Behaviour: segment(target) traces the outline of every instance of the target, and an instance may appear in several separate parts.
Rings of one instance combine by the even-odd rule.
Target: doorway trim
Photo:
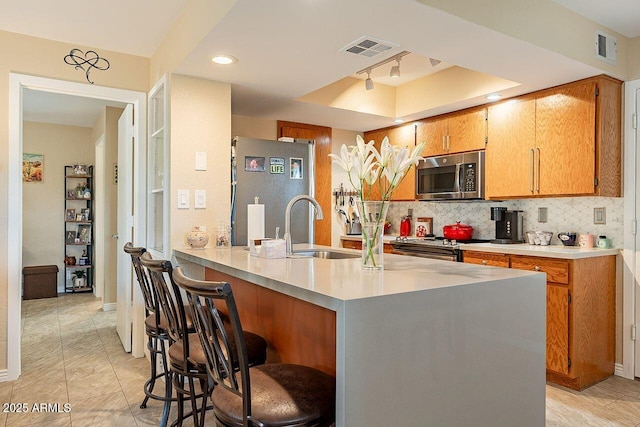
[[[7,373],[0,372],[0,381],[8,381],[17,379],[21,372],[21,320],[22,220],[22,182],[21,165],[23,128],[22,124],[23,106],[23,90],[27,89],[121,102],[134,105],[135,143],[134,142],[135,172],[134,181],[144,188],[146,173],[146,93],[78,83],[14,73],[9,74],[9,86],[8,197],[7,222],[7,338]],[[146,241],[146,201],[144,197],[135,199],[134,211],[137,213],[134,218],[134,226],[136,230],[134,245],[143,246]],[[134,286],[133,311],[144,309],[141,291]],[[141,357],[144,353],[144,342],[135,342],[131,352],[134,357]],[[144,326],[133,324],[134,330]],[[135,323],[137,318],[145,316],[132,316]]]
[[[639,308],[636,302],[636,283],[638,279],[638,250],[636,229],[637,225],[637,206],[640,200],[637,194],[638,186],[638,129],[634,129],[634,118],[638,113],[636,106],[639,101],[640,80],[624,82],[624,114],[623,118],[624,132],[624,221],[625,231],[624,236],[623,259],[622,338],[622,371],[620,375],[626,378],[633,379],[636,371],[636,341],[633,337],[639,312]]]

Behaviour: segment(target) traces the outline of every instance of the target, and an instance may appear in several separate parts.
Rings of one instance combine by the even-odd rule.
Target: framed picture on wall
[[[24,153],[23,156],[22,168],[23,182],[43,182],[43,154],[38,154]]]

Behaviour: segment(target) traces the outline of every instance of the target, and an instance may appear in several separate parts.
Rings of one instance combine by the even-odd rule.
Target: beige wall
[[[262,139],[273,140],[277,139],[277,121],[275,120],[263,119],[236,115],[232,115],[231,126],[232,137],[242,137]]]
[[[640,37],[636,37],[629,41],[629,69],[630,67],[629,76],[629,81],[640,79]]]
[[[211,30],[228,12],[236,4],[237,0],[191,0],[187,4],[175,21],[159,47],[151,58],[150,81],[155,83],[165,74],[173,72],[193,49],[206,37]]]
[[[230,224],[230,160],[231,128],[231,91],[230,84],[172,74],[169,85],[171,116],[170,225],[170,248],[185,247],[185,234],[195,226],[206,226],[210,237],[209,247],[214,243],[211,237],[220,223]],[[190,204],[189,209],[177,209],[177,190],[189,190]],[[194,209],[194,190],[206,190],[206,209]],[[207,157],[207,171],[195,171],[195,152],[205,152]]]
[[[0,141],[4,141],[0,146],[0,206],[4,207],[0,212],[0,242],[7,242],[7,213],[9,208],[7,191],[8,185],[7,169],[8,155],[8,141],[9,95],[9,76],[10,72],[32,75],[88,84],[84,72],[66,64],[63,58],[75,47],[86,51],[87,47],[0,31],[0,101]],[[90,75],[96,85],[147,92],[149,88],[149,59],[141,57],[103,50],[98,47],[91,47],[110,61],[110,69],[106,71],[93,71]],[[3,244],[0,248],[0,369],[6,368],[7,306],[8,273],[7,262],[7,246]]]
[[[469,21],[541,47],[599,69],[608,74],[626,81],[629,75],[628,48],[628,39],[613,31],[573,12],[550,0],[488,0],[480,1],[458,0],[416,0],[421,3],[447,12]],[[614,66],[595,58],[594,40],[596,28],[617,38],[617,64]]]
[[[57,265],[59,270],[58,277],[58,292],[64,292],[65,282],[64,267],[65,245],[64,233],[65,193],[64,166],[77,163],[94,164],[94,153],[90,128],[68,126],[31,122],[25,122],[23,138],[24,152],[40,154],[44,154],[44,174],[42,183],[23,183],[23,266],[44,265]],[[79,256],[82,251],[67,248],[69,255]],[[75,208],[85,207],[83,203],[68,207]]]

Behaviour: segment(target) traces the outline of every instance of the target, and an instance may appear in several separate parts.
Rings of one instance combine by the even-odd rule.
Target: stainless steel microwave
[[[430,157],[420,162],[416,169],[416,199],[423,200],[453,200],[458,199],[471,200],[484,198],[485,151],[480,151],[471,152],[458,154]]]

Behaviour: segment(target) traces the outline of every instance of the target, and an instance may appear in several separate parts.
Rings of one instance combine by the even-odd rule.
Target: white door
[[[117,231],[118,235],[117,268],[117,332],[126,352],[131,352],[132,338],[132,306],[133,284],[133,273],[130,256],[125,253],[122,248],[126,242],[134,242],[133,181],[134,174],[133,165],[134,137],[133,128],[133,107],[130,103],[125,109],[118,122],[118,206]]]
[[[634,264],[633,285],[635,297],[635,316],[634,321],[636,332],[634,355],[635,362],[634,367],[635,373],[635,377],[640,377],[640,339],[636,336],[640,331],[638,327],[638,318],[640,315],[640,286],[639,282],[640,278],[640,233],[636,230],[634,250]],[[632,141],[635,152],[635,212],[633,212],[633,218],[637,220],[637,216],[640,211],[640,151],[637,144],[640,143],[640,127],[637,122],[640,111],[640,89],[635,89],[634,110],[628,113],[633,114],[634,120]],[[634,185],[630,183],[625,185]],[[625,220],[625,223],[629,222]]]

